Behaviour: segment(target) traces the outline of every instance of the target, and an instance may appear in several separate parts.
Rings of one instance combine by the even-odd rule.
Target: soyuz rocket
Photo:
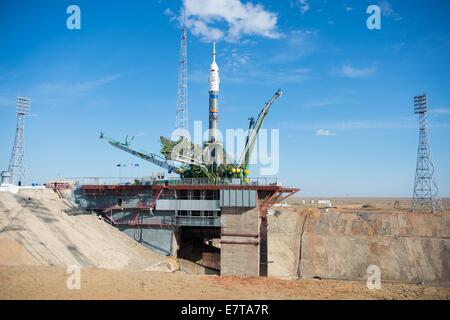
[[[218,142],[217,132],[218,128],[218,113],[219,103],[218,105],[220,79],[219,76],[219,68],[216,62],[216,56],[215,43],[213,43],[213,49],[212,56],[213,60],[210,67],[209,84],[209,142],[211,143]]]
[[[219,68],[216,62],[216,56],[215,43],[213,43],[213,49],[212,56],[213,60],[210,67],[209,84],[209,143],[213,145],[217,145],[219,143],[218,138],[218,123],[219,101],[219,86],[220,82],[219,73]],[[220,164],[220,159],[218,159],[219,156],[216,151],[216,146],[211,151],[211,156],[215,164]]]

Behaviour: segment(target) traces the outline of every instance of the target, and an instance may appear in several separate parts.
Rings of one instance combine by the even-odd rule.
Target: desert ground
[[[287,277],[272,276],[268,278],[246,278],[196,274],[180,268],[181,263],[173,258],[163,256],[148,250],[96,216],[78,212],[66,199],[61,199],[49,189],[44,192],[30,191],[19,196],[4,193],[0,195],[0,299],[233,299],[450,299],[450,284],[446,282],[436,283],[402,283],[382,280],[381,288],[369,290],[364,281],[353,281],[333,279],[297,279],[295,250],[287,251],[290,241],[287,237],[297,243],[298,237],[295,232],[289,235],[279,234],[271,240],[269,232],[269,252],[277,252],[272,256],[278,259],[272,270]],[[346,198],[332,200],[338,211],[349,212],[363,208],[367,211],[375,210],[407,212],[409,199],[396,199]],[[75,265],[81,266],[81,289],[69,290],[67,286],[68,275],[66,266]],[[272,217],[274,233],[280,226],[290,225],[296,226],[299,222],[291,223],[294,215],[284,214],[283,224]],[[288,201],[293,207],[302,206],[302,198],[293,198]],[[445,226],[440,232],[436,241],[448,241],[441,233],[448,231]],[[400,202],[400,208],[392,209],[396,200]],[[283,260],[292,260],[289,266],[282,265]],[[449,200],[445,199],[444,203],[448,209]],[[449,215],[448,210],[440,215]],[[445,276],[450,270],[444,270]]]
[[[409,284],[389,283],[383,283],[380,289],[369,290],[363,282],[324,280],[281,280],[270,278],[249,278],[187,275],[180,273],[145,272],[124,270],[86,269],[81,269],[81,289],[68,290],[66,283],[69,276],[64,268],[37,266],[16,267],[8,266],[0,266],[0,299],[156,299],[245,299],[347,299],[450,299],[450,288]]]

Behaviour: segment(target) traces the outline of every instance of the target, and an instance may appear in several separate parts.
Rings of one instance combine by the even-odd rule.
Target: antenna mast
[[[177,105],[176,103],[176,121],[175,128],[188,130],[188,108],[187,85],[187,43],[186,20],[185,13],[183,10],[183,23],[181,32],[180,51],[179,69],[178,76]]]

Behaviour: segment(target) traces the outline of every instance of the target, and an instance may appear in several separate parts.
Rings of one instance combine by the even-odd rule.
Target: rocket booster
[[[218,134],[217,132],[218,128],[219,96],[219,86],[220,82],[219,73],[219,68],[216,62],[216,58],[215,43],[213,43],[213,51],[212,56],[213,60],[211,64],[210,70],[209,81],[209,142],[213,143],[218,140]]]

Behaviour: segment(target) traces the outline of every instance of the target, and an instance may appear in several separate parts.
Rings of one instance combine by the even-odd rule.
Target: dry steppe
[[[63,268],[38,266],[16,267],[0,266],[0,299],[155,299],[189,299],[329,299],[449,299],[450,292],[448,288],[437,286],[391,283],[383,283],[380,290],[369,290],[363,282],[327,280],[282,280],[270,278],[249,278],[187,275],[177,272],[173,273],[143,272],[126,270],[86,269],[81,269],[81,290],[68,290],[66,284],[68,276]]]
[[[400,199],[400,208],[394,209],[393,205],[396,199],[333,199],[336,215],[317,208],[305,208],[299,198],[290,199],[290,204],[301,203],[287,208],[277,208],[269,218],[269,278],[248,278],[194,275],[198,272],[180,269],[179,261],[150,251],[95,216],[78,211],[69,201],[60,198],[51,190],[38,191],[24,191],[16,195],[0,192],[0,299],[450,299],[449,283],[438,279],[446,279],[449,270],[442,270],[442,265],[448,262],[448,257],[429,257],[427,263],[399,275],[413,280],[418,276],[429,276],[431,281],[421,282],[409,281],[402,283],[395,281],[383,281],[380,290],[368,290],[362,273],[360,281],[334,279],[340,257],[329,254],[326,250],[339,250],[334,245],[348,246],[350,252],[355,244],[362,252],[353,254],[358,263],[365,261],[364,250],[380,250],[371,242],[380,240],[394,244],[403,241],[409,245],[409,232],[414,232],[415,225],[406,225],[398,230],[389,225],[383,225],[379,234],[372,230],[381,222],[377,217],[392,213],[396,218],[408,212],[407,205],[408,199]],[[421,222],[418,232],[425,232],[427,246],[437,252],[448,245],[447,230],[448,212],[434,217],[434,221],[429,228],[423,226]],[[68,290],[66,283],[69,276],[66,272],[68,266],[74,264],[81,267],[81,290]],[[386,272],[396,271],[399,266],[386,264]],[[352,276],[353,265],[342,265],[350,270],[342,276]],[[421,254],[422,246],[407,247],[418,251],[413,254]],[[418,214],[418,221],[426,221],[426,216]],[[377,256],[384,257],[393,252],[387,251]],[[303,257],[299,257],[299,246],[303,248]],[[326,223],[324,229],[319,222],[324,219]],[[444,224],[436,227],[441,218]],[[395,237],[396,232],[400,234],[400,240]],[[311,278],[316,273],[323,276]]]

